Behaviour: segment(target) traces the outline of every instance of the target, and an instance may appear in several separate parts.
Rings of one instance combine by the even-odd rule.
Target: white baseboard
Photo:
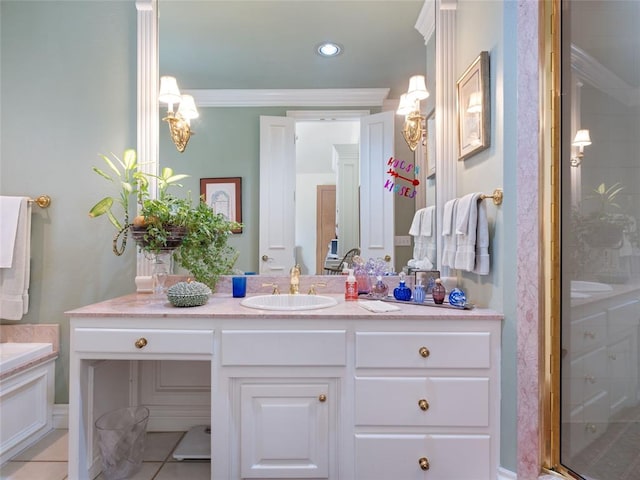
[[[53,420],[52,424],[54,429],[68,429],[69,421],[69,404],[54,404],[53,409]]]
[[[516,473],[510,471],[502,467],[498,467],[498,475],[497,480],[517,480],[517,476]]]

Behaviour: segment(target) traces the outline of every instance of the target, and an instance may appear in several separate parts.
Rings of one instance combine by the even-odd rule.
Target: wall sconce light
[[[400,115],[405,115],[405,121],[402,133],[405,140],[411,151],[415,151],[418,145],[423,138],[424,134],[424,117],[420,111],[420,101],[427,98],[429,94],[426,88],[425,79],[424,75],[415,75],[410,78],[409,87],[407,93],[401,95],[399,106],[396,113]]]
[[[592,144],[590,137],[589,129],[582,129],[577,131],[577,132],[572,143],[572,147],[578,147],[578,152],[570,158],[570,165],[573,167],[578,167],[581,163],[582,159],[584,156],[584,147]]]
[[[170,76],[161,76],[160,83],[159,101],[167,104],[167,116],[162,120],[168,122],[172,140],[179,152],[184,152],[190,137],[193,133],[190,128],[190,120],[199,116],[193,97],[190,95],[181,95],[175,78]],[[173,105],[178,105],[177,112],[173,113]]]

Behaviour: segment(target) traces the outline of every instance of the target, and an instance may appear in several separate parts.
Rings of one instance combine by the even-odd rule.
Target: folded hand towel
[[[456,237],[453,226],[456,217],[457,199],[452,199],[445,203],[443,210],[443,226],[442,230],[443,242],[443,248],[441,264],[444,266],[454,267],[456,247]]]
[[[2,226],[0,230],[0,268],[11,268],[13,262],[15,241],[18,227],[18,219],[23,197],[4,196],[0,196],[0,222]]]
[[[478,220],[478,210],[481,193],[472,193],[474,194],[465,195],[458,203],[456,227],[461,226],[463,231],[457,231],[456,238],[456,250],[454,262],[454,268],[467,271],[473,271],[475,266],[476,238],[476,231]],[[467,209],[462,213],[461,208]],[[467,220],[460,219],[465,216]]]
[[[432,236],[434,230],[433,226],[434,220],[434,214],[435,206],[430,206],[425,208],[422,216],[422,220],[420,226],[420,235],[428,237]]]
[[[490,273],[489,237],[487,213],[486,208],[486,202],[480,201],[478,205],[478,215],[476,231],[476,242],[475,265],[473,272],[482,275],[486,275]]]
[[[420,235],[423,215],[425,209],[420,209],[415,212],[408,234],[412,236],[416,236]]]
[[[373,301],[367,301],[359,300],[358,305],[370,311],[377,313],[381,313],[395,311],[401,310],[398,306],[380,301],[379,300]]]
[[[8,320],[20,320],[28,310],[28,290],[30,278],[30,257],[31,207],[27,198],[23,197],[20,202],[20,208],[18,216],[18,224],[14,246],[12,268],[0,268],[0,318]]]
[[[473,198],[478,195],[472,193],[464,196],[458,200],[455,222],[455,226],[456,234],[462,234],[466,235],[469,234],[472,228],[470,224],[470,217],[471,211],[476,209],[477,200]]]

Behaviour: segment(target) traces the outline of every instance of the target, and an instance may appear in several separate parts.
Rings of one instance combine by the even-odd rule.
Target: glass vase
[[[166,285],[168,277],[171,273],[172,269],[172,252],[161,252],[153,255],[152,266],[152,271],[153,289],[154,295],[161,297],[166,295],[167,285]]]

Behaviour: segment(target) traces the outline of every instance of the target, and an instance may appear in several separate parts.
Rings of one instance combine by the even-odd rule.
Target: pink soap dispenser
[[[358,299],[358,290],[356,278],[355,278],[353,269],[348,269],[348,275],[347,279],[345,283],[345,301],[354,301]]]

